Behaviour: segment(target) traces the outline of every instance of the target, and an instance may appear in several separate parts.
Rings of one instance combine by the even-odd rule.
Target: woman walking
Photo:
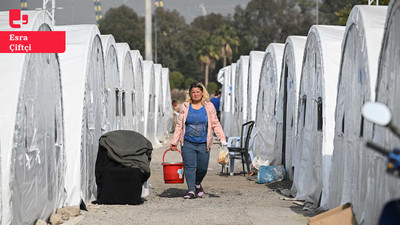
[[[176,148],[179,141],[182,146],[182,152],[185,168],[185,175],[188,188],[188,193],[183,197],[186,199],[192,199],[196,197],[201,197],[205,194],[201,184],[207,172],[210,154],[209,150],[210,150],[212,146],[213,130],[221,143],[221,145],[227,145],[225,136],[216,114],[216,110],[213,104],[208,101],[209,96],[203,84],[199,82],[195,82],[190,84],[188,96],[187,100],[181,106],[179,112],[179,117],[176,126],[174,135],[171,144],[171,148]]]

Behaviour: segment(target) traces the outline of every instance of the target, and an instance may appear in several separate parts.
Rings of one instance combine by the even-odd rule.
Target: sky
[[[223,15],[234,14],[234,8],[238,5],[245,7],[250,0],[164,0],[164,7],[171,10],[176,9],[180,14],[184,16],[187,22],[190,23],[195,18],[206,12],[208,14],[213,12],[222,14]],[[93,0],[56,0],[56,7],[60,7],[64,8],[56,11],[56,25],[88,24],[92,24],[96,23],[94,9]],[[109,8],[114,8],[124,4],[133,9],[140,16],[144,16],[145,4],[145,0],[99,0],[101,1],[103,16]],[[0,11],[6,11],[10,9],[16,9],[20,8],[20,0],[0,0]],[[42,7],[42,0],[27,0],[29,10],[33,10]]]

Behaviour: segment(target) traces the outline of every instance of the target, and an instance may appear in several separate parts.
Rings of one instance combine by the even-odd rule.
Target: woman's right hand
[[[170,148],[174,150],[175,149],[177,149],[177,145],[170,144]]]

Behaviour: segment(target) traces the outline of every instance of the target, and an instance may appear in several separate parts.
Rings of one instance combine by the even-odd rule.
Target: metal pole
[[[157,15],[155,12],[155,50],[154,48],[155,52],[155,63],[157,63],[158,59],[158,42],[157,44],[158,38],[158,28],[157,19]]]
[[[145,59],[148,60],[152,60],[152,19],[151,10],[152,12],[151,4],[151,0],[146,0],[146,4],[145,21]]]
[[[317,26],[319,23],[319,3],[318,5],[319,1],[320,0],[316,0],[316,22]]]

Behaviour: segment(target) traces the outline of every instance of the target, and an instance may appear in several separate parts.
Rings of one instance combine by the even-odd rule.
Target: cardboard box
[[[358,225],[353,212],[352,207],[350,203],[347,203],[343,205],[328,211],[315,216],[311,218],[309,218],[308,224],[311,225]]]

